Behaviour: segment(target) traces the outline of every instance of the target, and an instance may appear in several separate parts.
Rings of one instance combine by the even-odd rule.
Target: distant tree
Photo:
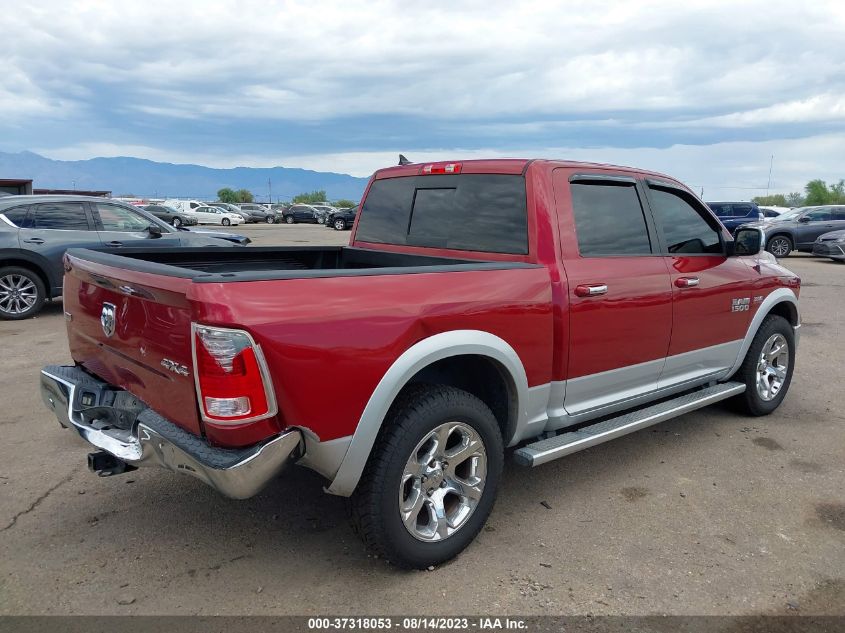
[[[347,199],[339,199],[333,203],[333,206],[340,208],[346,208],[353,207],[357,206],[357,203],[351,200]]]
[[[230,203],[230,204],[239,202],[238,194],[239,193],[230,188],[226,187],[221,189],[217,191],[218,200],[225,203]]]
[[[243,189],[239,189],[236,193],[237,198],[237,202],[247,203],[251,203],[254,199],[253,194],[249,190]]]
[[[302,193],[293,197],[292,202],[295,203],[300,203],[309,204],[326,201],[326,192],[323,190],[319,190],[308,193]]]
[[[818,178],[807,183],[805,187],[806,194],[805,204],[809,206],[831,204],[834,199],[835,195],[828,187],[826,182]]]
[[[830,186],[830,190],[832,195],[832,202],[836,204],[845,204],[845,180],[841,179],[838,183]]]
[[[799,192],[791,192],[785,196],[786,204],[785,206],[792,207],[800,207],[805,205],[805,200],[803,195]]]
[[[752,197],[752,201],[761,206],[777,206],[786,207],[787,205],[786,197],[782,194],[774,194],[772,195]]]

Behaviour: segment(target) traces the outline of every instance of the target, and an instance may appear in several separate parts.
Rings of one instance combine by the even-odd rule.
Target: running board
[[[745,383],[730,382],[708,387],[591,425],[535,442],[518,449],[514,453],[515,460],[522,466],[537,466],[556,459],[670,419],[742,393],[747,389]]]

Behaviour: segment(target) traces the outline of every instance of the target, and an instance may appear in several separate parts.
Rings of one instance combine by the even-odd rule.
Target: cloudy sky
[[[705,198],[748,198],[765,192],[773,154],[772,192],[798,190],[809,178],[845,178],[845,3],[840,1],[734,2],[651,0],[620,2],[521,2],[489,0],[464,2],[303,2],[231,0],[30,0],[6,11],[0,44],[0,151],[32,150],[60,160],[122,155],[221,167],[278,165],[365,175],[395,160],[399,151],[416,160],[453,159],[486,156],[559,157],[631,164],[670,173],[705,191]]]

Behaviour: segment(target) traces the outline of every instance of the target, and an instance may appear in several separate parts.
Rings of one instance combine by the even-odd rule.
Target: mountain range
[[[129,157],[112,157],[73,161],[54,160],[32,152],[25,151],[17,153],[0,153],[0,179],[7,178],[32,179],[34,189],[109,190],[114,196],[131,195],[139,197],[216,199],[218,190],[224,187],[250,190],[258,201],[267,201],[269,179],[273,201],[290,199],[297,194],[324,189],[329,200],[346,198],[358,201],[362,195],[367,179],[344,174],[283,167],[259,168],[238,167],[227,169],[219,169],[190,164],[174,164]]]

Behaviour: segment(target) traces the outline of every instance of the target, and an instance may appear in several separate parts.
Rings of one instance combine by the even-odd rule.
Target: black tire
[[[289,215],[284,217],[284,221],[288,224],[294,224],[295,222],[295,218],[291,215]]]
[[[265,216],[265,222],[268,224],[273,224],[274,222],[274,218],[272,215],[269,215]]]
[[[172,226],[177,227],[177,228],[181,226],[182,222],[180,218],[175,216],[172,220]]]
[[[794,248],[794,245],[791,239],[785,235],[776,235],[769,239],[766,245],[766,250],[777,258],[787,258]]]
[[[371,552],[400,567],[422,569],[445,562],[456,556],[469,545],[484,525],[493,507],[504,461],[502,436],[497,422],[488,406],[471,394],[453,387],[442,385],[420,385],[406,389],[391,407],[357,488],[350,499],[349,508],[353,527]],[[415,538],[401,521],[397,497],[406,463],[420,442],[439,425],[453,420],[472,428],[482,440],[486,454],[486,472],[484,487],[476,506],[464,523],[452,534],[438,541],[428,542]]]
[[[733,399],[733,402],[740,411],[750,416],[761,416],[770,414],[780,405],[787,393],[791,382],[795,361],[795,340],[794,329],[786,319],[777,315],[769,315],[763,321],[750,346],[743,363],[732,379],[746,384],[746,391]],[[757,370],[761,354],[764,346],[771,337],[778,334],[782,335],[786,341],[789,355],[785,378],[782,385],[776,395],[770,400],[764,399],[757,390]]]
[[[34,317],[44,306],[47,299],[45,286],[39,275],[30,269],[14,266],[0,267],[0,319],[7,320],[20,320]],[[21,294],[13,295],[15,288],[19,294],[22,290],[27,298],[34,297],[34,301],[28,308],[20,309],[25,305],[20,302],[24,300]]]
[[[337,219],[333,221],[333,226],[335,230],[341,231],[346,229],[346,225],[345,220],[341,219]]]
[[[231,225],[231,221],[227,218],[223,218],[221,222],[223,226],[229,226]]]

